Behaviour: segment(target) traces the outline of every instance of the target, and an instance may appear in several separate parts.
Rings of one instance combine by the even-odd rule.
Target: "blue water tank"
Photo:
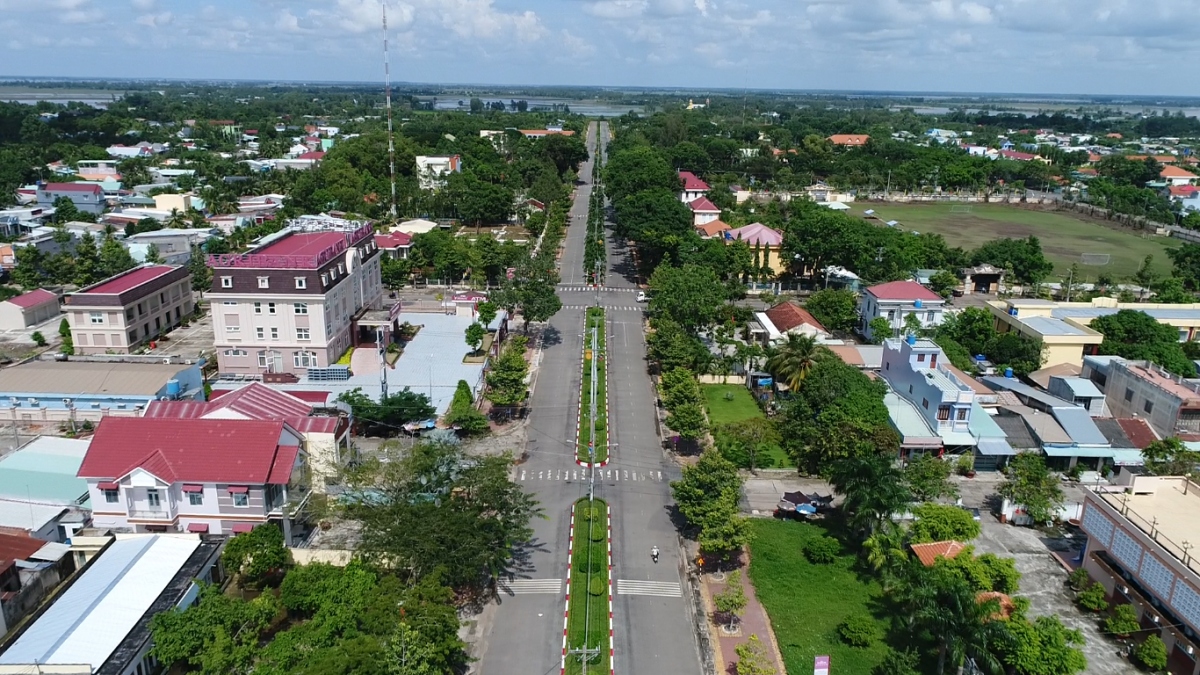
[[[911,333],[909,333],[906,338],[907,343],[910,345],[915,345],[917,339],[915,335]]]
[[[982,362],[987,360],[986,356],[982,354],[978,354],[973,358],[978,362]]]
[[[1007,367],[1004,372],[1004,374],[1005,378],[1009,378],[1009,379],[1013,378],[1013,371],[1011,367]]]
[[[182,393],[181,383],[176,379],[170,379],[166,384],[166,395],[173,400],[179,398]]]
[[[916,300],[915,301],[915,308],[919,309],[923,308],[923,304],[922,300],[918,299]]]
[[[1011,307],[1008,312],[1010,316],[1016,316],[1018,315],[1018,311],[1016,307]]]

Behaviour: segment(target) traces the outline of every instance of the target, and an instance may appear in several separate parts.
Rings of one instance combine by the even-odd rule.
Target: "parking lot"
[[[212,352],[214,339],[213,323],[211,313],[206,313],[203,317],[190,323],[188,327],[179,327],[169,333],[166,339],[160,339],[156,341],[156,348],[148,353],[165,355],[176,355],[186,358],[193,358],[199,356],[201,352]]]

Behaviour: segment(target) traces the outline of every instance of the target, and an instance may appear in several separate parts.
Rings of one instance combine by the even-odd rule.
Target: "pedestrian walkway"
[[[635,305],[633,306],[613,306],[601,305],[604,309],[614,311],[643,311],[643,307]],[[595,305],[563,305],[562,309],[589,309]]]
[[[616,583],[617,595],[634,595],[668,597],[683,597],[680,582],[665,582],[625,579],[618,579]]]
[[[738,645],[748,642],[751,635],[756,635],[761,643],[766,647],[779,675],[786,673],[778,646],[766,611],[757,598],[754,589],[747,576],[749,568],[749,551],[744,552],[745,563],[742,568],[741,583],[747,599],[747,604],[739,623],[739,629],[736,635],[727,635],[722,627],[712,623],[711,619],[714,611],[712,600],[713,596],[724,591],[726,586],[725,580],[719,581],[714,580],[711,574],[704,574],[704,601],[710,617],[709,629],[714,638],[713,643],[716,649],[717,673],[736,673],[736,664],[738,660],[736,649]]]
[[[584,285],[559,284],[556,288],[560,291],[565,291],[594,292],[598,290],[604,292],[635,293],[641,289],[633,288],[602,287],[598,289],[594,286]]]
[[[518,595],[531,594],[558,594],[563,592],[563,579],[514,579],[512,580],[502,580],[498,583],[499,593],[504,594]]]
[[[520,467],[516,471],[516,481],[521,482],[537,482],[590,480],[592,470],[576,466],[571,468],[545,469]],[[662,471],[658,470],[623,468],[619,466],[610,466],[595,469],[595,477],[596,481],[631,482],[662,482],[671,480]]]

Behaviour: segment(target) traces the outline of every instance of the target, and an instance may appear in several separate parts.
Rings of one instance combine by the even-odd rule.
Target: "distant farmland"
[[[1004,237],[1023,238],[1032,235],[1038,237],[1047,256],[1055,265],[1055,274],[1065,274],[1072,263],[1081,263],[1081,254],[1110,254],[1110,263],[1104,266],[1080,266],[1085,281],[1105,272],[1118,279],[1133,275],[1146,255],[1154,255],[1155,269],[1162,274],[1170,273],[1170,263],[1166,255],[1167,249],[1179,245],[1179,241],[1133,230],[1108,226],[1099,221],[1068,211],[1038,210],[998,204],[971,204],[970,212],[961,212],[965,205],[855,202],[848,213],[861,216],[865,210],[873,209],[883,221],[896,220],[904,230],[941,234],[950,245],[973,249],[990,240]]]

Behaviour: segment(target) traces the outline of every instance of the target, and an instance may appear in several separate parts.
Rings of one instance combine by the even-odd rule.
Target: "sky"
[[[1036,93],[1181,96],[1194,94],[1185,66],[1200,57],[1200,42],[1192,39],[1195,5],[1179,0],[387,0],[393,82],[676,87],[682,89],[737,88]],[[0,0],[0,76],[357,81],[382,81],[381,0]]]

